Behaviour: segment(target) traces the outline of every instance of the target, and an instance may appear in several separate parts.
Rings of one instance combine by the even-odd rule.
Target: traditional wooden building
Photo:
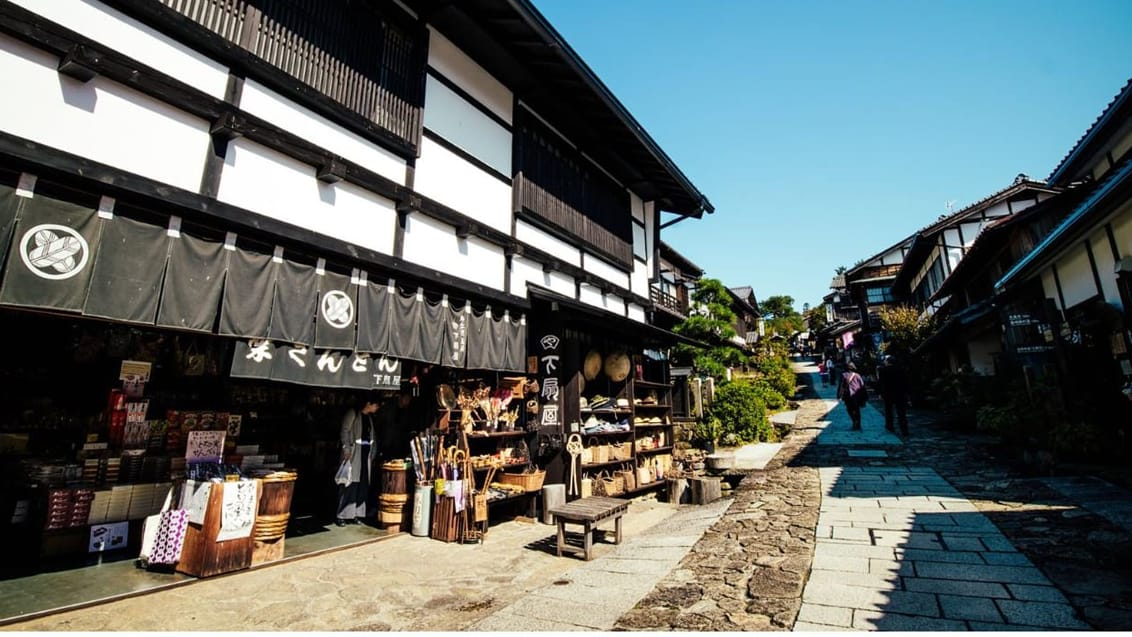
[[[1059,192],[1020,173],[1009,186],[953,213],[944,216],[916,233],[891,284],[893,295],[901,302],[918,308],[928,315],[934,314],[942,300],[932,300],[944,282],[959,265],[985,227],[1004,217],[1019,213]]]
[[[1048,177],[1050,186],[1064,188],[1076,184],[1081,196],[1074,198],[1063,219],[1031,249],[993,283],[1006,332],[1005,346],[1017,365],[1034,375],[1056,369],[1067,396],[1085,398],[1091,408],[1102,407],[1110,413],[1118,409],[1124,423],[1130,422],[1129,398],[1132,394],[1132,280],[1132,82],[1128,82]]]
[[[532,429],[505,433],[537,449],[535,430],[560,437],[580,419],[582,360],[593,350],[610,362],[585,391],[628,399],[649,381],[651,405],[662,404],[667,378],[641,354],[677,338],[648,321],[660,275],[660,227],[713,212],[713,206],[528,0],[324,0],[2,0],[0,4],[0,67],[11,88],[0,103],[0,325],[26,345],[0,365],[0,378],[18,399],[0,405],[0,427],[20,440],[16,460],[72,456],[90,437],[102,444],[106,392],[122,384],[113,360],[152,362],[150,420],[186,409],[256,413],[259,424],[245,419],[242,441],[287,434],[288,466],[300,466],[297,501],[308,484],[310,508],[333,500],[330,459],[337,454],[337,420],[350,398],[333,390],[398,389],[425,403],[434,395],[427,383],[483,382],[501,390],[504,375],[527,375],[540,382]],[[277,427],[262,422],[285,405],[327,413],[278,413]],[[178,367],[214,381],[194,382],[166,366],[166,351]],[[251,389],[230,378],[280,381]],[[438,419],[435,402],[416,415],[425,422]],[[302,397],[296,387],[319,387],[330,391]],[[82,386],[49,382],[76,374]],[[122,451],[113,441],[102,455]]]

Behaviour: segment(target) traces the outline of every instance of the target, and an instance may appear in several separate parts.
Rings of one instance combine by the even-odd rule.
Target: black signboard
[[[316,349],[310,346],[282,344],[264,340],[241,341],[236,346],[230,372],[231,377],[265,379],[314,386],[339,388],[400,390],[401,381],[401,364],[399,360],[365,353]]]

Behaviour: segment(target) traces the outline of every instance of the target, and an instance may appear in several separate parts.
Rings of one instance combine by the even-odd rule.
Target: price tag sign
[[[149,380],[152,368],[152,364],[147,362],[123,360],[121,366],[119,379],[131,383],[145,383]]]

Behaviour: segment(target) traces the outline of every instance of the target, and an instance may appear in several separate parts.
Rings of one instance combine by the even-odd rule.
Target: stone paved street
[[[793,432],[765,470],[750,473],[739,486],[730,509],[668,578],[617,623],[621,629],[776,630],[1014,630],[1127,629],[1132,626],[1132,534],[1125,520],[1130,502],[1127,472],[1116,472],[1103,479],[1052,478],[1027,474],[989,439],[966,432],[956,433],[922,415],[911,414],[911,436],[905,440],[884,430],[882,414],[872,404],[863,410],[863,432],[850,432],[847,411],[834,399],[833,387],[823,387],[813,365],[797,364],[804,395]],[[727,563],[711,558],[725,554]]]
[[[3,630],[417,630],[546,631],[643,630],[764,631],[903,630],[1116,630],[1132,628],[1132,549],[1127,472],[1051,476],[1027,475],[987,438],[953,431],[914,413],[907,440],[884,431],[882,418],[873,406],[865,407],[862,432],[850,432],[846,412],[821,385],[812,364],[797,364],[803,396],[793,430],[769,461],[754,454],[746,461],[764,468],[747,471],[731,497],[707,506],[678,506],[646,500],[633,502],[627,517],[623,544],[597,543],[593,562],[554,557],[553,526],[512,522],[496,525],[483,545],[464,546],[405,536],[9,625]]]

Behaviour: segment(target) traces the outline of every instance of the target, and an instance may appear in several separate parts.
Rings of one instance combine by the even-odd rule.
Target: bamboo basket
[[[502,472],[496,475],[496,482],[513,485],[523,488],[524,492],[537,491],[542,488],[546,473],[545,470],[537,470],[530,473],[508,473]]]

